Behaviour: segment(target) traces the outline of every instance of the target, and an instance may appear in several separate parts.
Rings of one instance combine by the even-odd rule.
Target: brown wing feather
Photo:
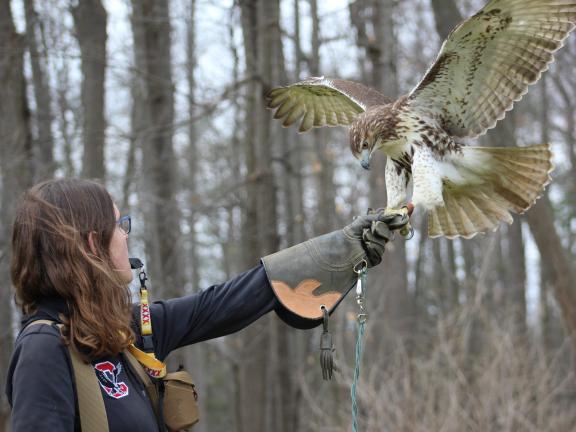
[[[435,62],[421,81],[410,94],[410,106],[440,119],[444,128],[453,135],[460,137],[473,137],[483,134],[500,120],[527,91],[529,85],[535,83],[553,60],[553,53],[562,46],[564,40],[576,25],[576,0],[491,0],[481,11],[458,26],[445,41]]]
[[[267,96],[267,107],[275,111],[274,118],[281,120],[284,127],[288,127],[301,119],[299,131],[304,133],[314,127],[331,126],[347,126],[353,122],[357,115],[363,112],[370,106],[385,104],[389,102],[384,96],[377,91],[361,84],[350,81],[338,79],[330,79],[322,77],[314,77],[288,86],[275,88],[270,91]]]

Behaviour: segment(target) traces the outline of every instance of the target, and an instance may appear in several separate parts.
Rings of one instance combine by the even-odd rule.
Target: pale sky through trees
[[[218,101],[224,88],[230,85],[232,62],[230,55],[230,39],[227,28],[231,18],[235,24],[234,41],[242,58],[242,36],[238,21],[238,11],[231,15],[232,1],[198,1],[201,17],[198,21],[198,64],[197,77],[201,91],[196,92],[199,104],[217,104],[217,110],[205,120],[211,125],[199,139],[208,147],[231,135],[230,101]],[[120,179],[123,175],[130,131],[130,83],[133,65],[130,5],[127,0],[103,0],[108,14],[108,64],[106,80],[106,160],[110,179]],[[397,16],[399,30],[398,39],[407,50],[399,49],[399,63],[402,91],[407,92],[421,79],[422,71],[414,72],[414,65],[426,69],[438,52],[440,42],[432,27],[432,17],[428,1],[416,0],[401,6],[405,12]],[[332,76],[336,70],[340,77],[357,80],[358,72],[356,51],[351,49],[355,36],[349,28],[348,2],[343,0],[327,1],[319,1],[319,12],[322,18],[321,36],[331,42],[322,46],[322,70],[324,75]],[[187,100],[185,35],[189,12],[187,2],[171,1],[172,47],[176,111],[174,142],[176,151],[181,153],[187,143]],[[343,129],[332,135],[333,145],[342,156],[349,170],[342,170],[336,181],[344,184],[354,180],[354,176],[365,175],[346,151],[348,135]],[[533,265],[527,266],[527,305],[530,319],[536,319],[539,285],[539,272],[537,261],[532,259]],[[63,12],[62,18],[70,33],[60,35],[69,51],[60,53],[52,48],[50,55],[56,63],[59,56],[80,56],[72,34],[72,17]],[[420,44],[414,37],[415,31],[427,31],[431,39],[418,57],[413,56],[414,44]],[[16,25],[20,32],[24,31],[23,3],[16,0],[13,4]],[[293,10],[284,2],[282,12],[283,25],[288,31],[292,31]],[[311,25],[307,4],[302,4],[302,35],[309,34]],[[529,231],[524,230],[528,261],[538,255]],[[408,256],[415,256],[419,234],[407,244]],[[426,22],[410,20],[411,12],[416,9],[428,18]],[[284,44],[286,62],[293,62],[293,51],[290,44]],[[71,62],[77,67],[70,70],[71,78],[80,81],[79,62]],[[81,148],[79,140],[74,152],[76,165],[80,164]],[[303,51],[310,51],[309,39],[302,37]],[[134,239],[131,246],[135,252],[141,251],[141,245]],[[553,185],[548,187],[553,198],[558,196]],[[39,9],[53,2],[38,2]],[[67,2],[60,1],[60,6],[65,13]],[[119,196],[112,180],[109,187]],[[205,162],[208,179],[210,170],[209,162]],[[55,86],[55,75],[51,74],[52,86]],[[560,158],[555,150],[555,163]],[[534,143],[527,139],[525,144]],[[475,1],[479,6],[483,1]],[[27,66],[27,74],[31,73]]]

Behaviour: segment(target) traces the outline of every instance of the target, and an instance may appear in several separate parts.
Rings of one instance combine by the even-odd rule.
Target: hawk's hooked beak
[[[361,165],[364,169],[369,170],[370,170],[370,161],[371,155],[369,150],[368,149],[364,149],[361,154],[362,156],[361,161]]]

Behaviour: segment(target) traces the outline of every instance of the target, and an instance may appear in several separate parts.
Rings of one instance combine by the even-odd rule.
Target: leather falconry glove
[[[270,283],[275,293],[285,310],[277,309],[278,315],[290,325],[300,328],[310,328],[318,325],[318,320],[323,318],[322,305],[330,314],[355,284],[358,276],[355,272],[365,263],[369,268],[381,262],[385,249],[386,243],[394,238],[394,231],[401,229],[410,221],[407,215],[387,214],[381,209],[376,211],[370,210],[367,215],[357,217],[352,223],[342,229],[315,238],[263,258],[262,261]]]

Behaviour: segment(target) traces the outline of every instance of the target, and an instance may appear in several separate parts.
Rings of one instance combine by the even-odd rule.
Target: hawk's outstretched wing
[[[438,118],[447,132],[458,137],[473,137],[483,134],[505,116],[505,112],[511,110],[514,102],[520,100],[527,91],[529,85],[535,83],[553,60],[553,53],[562,46],[564,40],[576,24],[576,0],[492,0],[479,12],[458,26],[445,41],[437,58],[422,80],[410,93],[410,104],[413,108]]]
[[[275,88],[267,94],[268,108],[276,110],[274,118],[283,120],[283,126],[287,127],[295,123],[302,117],[299,132],[305,132],[314,127],[329,126],[346,126],[352,123],[356,116],[366,110],[369,106],[385,104],[391,102],[377,91],[361,84],[345,80],[320,77],[313,77],[306,80],[284,87]]]

